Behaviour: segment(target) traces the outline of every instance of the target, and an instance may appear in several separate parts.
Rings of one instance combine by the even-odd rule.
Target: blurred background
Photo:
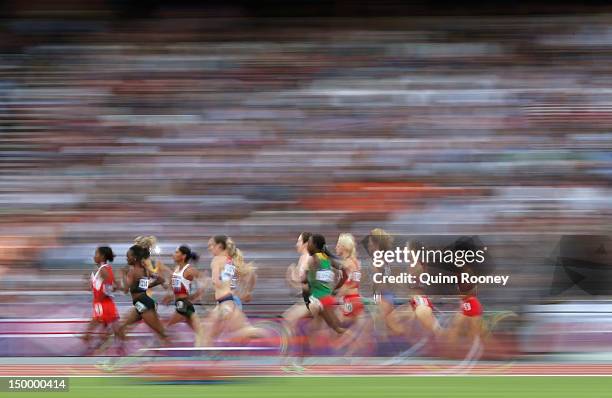
[[[125,266],[125,252],[137,235],[157,235],[166,265],[175,247],[184,242],[203,254],[199,267],[208,269],[207,239],[214,234],[230,234],[258,269],[259,281],[247,315],[276,316],[297,299],[285,280],[285,268],[297,259],[293,244],[301,231],[322,232],[333,246],[340,232],[351,232],[360,240],[375,226],[404,235],[477,236],[491,247],[495,273],[511,274],[511,284],[503,289],[483,287],[479,294],[486,309],[515,311],[522,316],[515,330],[524,353],[560,353],[571,343],[579,353],[612,346],[608,260],[612,213],[612,6],[596,2],[579,5],[553,2],[521,7],[510,2],[492,3],[304,1],[299,2],[75,1],[3,1],[0,10],[0,257],[0,318],[0,350],[4,355],[25,353],[15,343],[27,338],[33,353],[42,352],[44,337],[19,337],[12,319],[85,318],[90,315],[90,296],[85,277],[92,271],[95,246],[109,243],[118,255],[116,266]],[[573,256],[592,264],[581,270],[597,268],[597,288],[566,281],[559,247],[575,247],[575,241],[597,243]],[[49,333],[49,324],[18,324],[21,331]],[[123,311],[131,306],[127,295],[117,298]],[[365,251],[360,247],[360,258],[367,264]],[[579,324],[585,334],[575,334]]]

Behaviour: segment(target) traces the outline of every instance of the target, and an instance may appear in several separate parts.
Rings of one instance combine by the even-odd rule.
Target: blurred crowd
[[[341,19],[304,20],[274,19],[256,23],[246,18],[196,18],[159,15],[153,18],[123,21],[77,18],[55,21],[26,18],[0,21],[0,243],[1,289],[83,289],[80,275],[89,272],[96,244],[111,244],[120,255],[116,263],[125,264],[123,253],[136,235],[157,235],[167,256],[182,242],[204,253],[211,234],[230,234],[261,272],[255,300],[277,297],[290,302],[284,268],[298,258],[292,248],[300,231],[324,232],[333,245],[339,232],[350,232],[361,238],[376,226],[400,234],[499,234],[519,237],[497,243],[505,253],[522,247],[524,256],[548,254],[561,234],[610,233],[612,158],[612,31],[609,16]],[[497,265],[507,270],[526,265],[503,255]],[[517,274],[515,282],[535,271],[550,276],[552,267]]]

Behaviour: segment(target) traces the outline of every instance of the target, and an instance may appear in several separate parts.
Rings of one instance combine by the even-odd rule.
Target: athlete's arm
[[[243,277],[244,282],[241,287],[242,294],[240,295],[240,299],[244,302],[249,302],[251,299],[252,292],[254,289],[257,279],[257,274],[252,268],[249,273]]]
[[[103,281],[102,286],[102,291],[106,296],[111,297],[112,297],[112,290],[114,290],[114,285],[108,286],[111,285],[107,283],[110,275],[109,274],[106,268],[102,268],[100,275],[101,275]]]
[[[163,288],[167,290],[167,291],[166,295],[162,298],[161,302],[165,305],[169,305],[174,297],[173,285],[169,284],[164,284],[166,285],[162,285]],[[159,270],[161,271],[161,267]]]
[[[168,288],[170,289],[173,287],[169,284],[165,283],[166,282],[171,280],[171,278],[172,270],[165,266],[165,264],[161,261],[163,260],[157,260],[156,258],[155,263],[156,269],[158,270],[158,274],[162,275],[164,278],[164,282],[162,285],[164,288]]]
[[[301,284],[301,279],[297,273],[297,268],[298,266],[294,263],[293,263],[287,267],[286,276],[287,283],[288,283],[290,287],[295,288],[300,288]]]
[[[302,276],[302,289],[303,293],[309,293],[310,289],[310,287],[308,281],[308,271],[311,269],[316,269],[318,266],[318,261],[316,257],[314,256],[310,256],[306,265],[304,274]]]
[[[193,302],[198,299],[203,295],[204,291],[204,284],[200,282],[201,274],[198,269],[190,265],[184,273],[184,278],[192,282],[192,286],[196,283],[197,290],[192,294],[188,295],[188,300]]]
[[[220,275],[220,271],[221,267],[223,264],[223,258],[217,256],[212,260],[211,265],[212,277],[213,285],[215,289],[220,289],[223,287],[223,283],[221,280]]]
[[[165,279],[162,275],[158,274],[155,274],[154,278],[153,276],[153,281],[149,284],[149,288],[152,288],[156,286],[161,284],[163,285],[165,281]]]
[[[122,289],[124,293],[128,293],[129,289],[129,288],[133,282],[132,269],[131,265],[128,269],[124,268],[122,270],[122,275],[123,285]]]
[[[348,279],[348,275],[347,271],[343,268],[342,270],[341,268],[341,276],[337,284],[334,288],[334,291],[336,291],[341,288]]]
[[[305,271],[308,267],[308,262],[311,256],[307,254],[302,254],[299,259],[296,270],[297,272],[297,276],[296,280],[299,281],[303,279],[305,274]]]
[[[211,288],[213,284],[210,275],[206,270],[202,271],[198,270],[196,278],[195,278],[197,290],[193,295],[193,301],[197,300],[201,300],[207,290]]]

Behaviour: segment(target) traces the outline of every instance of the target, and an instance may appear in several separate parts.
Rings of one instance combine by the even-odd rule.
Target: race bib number
[[[181,279],[176,277],[173,277],[172,280],[172,287],[175,289],[179,289],[181,286]]]
[[[94,312],[95,316],[99,317],[103,315],[103,308],[101,304],[100,303],[96,303],[94,306]]]
[[[344,312],[347,313],[351,313],[353,310],[353,306],[351,301],[345,300],[344,303]]]
[[[471,304],[469,302],[465,302],[464,304],[463,302],[463,309],[466,313],[467,312],[471,311]]]
[[[177,310],[183,310],[185,307],[185,302],[181,300],[180,301],[176,301],[176,306]]]
[[[320,270],[316,272],[316,280],[323,282],[332,282],[334,279],[334,274],[332,271],[328,270]]]
[[[224,268],[221,278],[222,278],[222,281],[226,281],[224,282],[230,281],[234,278],[235,274],[235,266],[227,264]]]
[[[138,284],[139,289],[143,289],[144,290],[148,289],[149,285],[149,279],[147,278],[141,278],[139,281],[139,286]]]
[[[361,277],[361,273],[357,271],[354,271],[351,276],[351,280],[356,282],[360,282]]]
[[[147,309],[146,305],[139,301],[137,301],[134,305],[138,313],[142,313]]]

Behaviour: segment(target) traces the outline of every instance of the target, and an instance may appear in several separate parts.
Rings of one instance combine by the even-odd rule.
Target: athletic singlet
[[[102,264],[94,274],[92,271],[91,278],[91,283],[94,301],[98,302],[108,297],[112,297],[111,288],[114,282],[114,278],[112,268],[110,264]],[[102,278],[100,274],[103,268],[106,268],[108,276],[106,282]]]
[[[219,277],[221,281],[226,282],[230,282],[230,289],[235,289],[237,285],[237,275],[236,268],[231,257],[226,257],[226,262],[222,271]]]
[[[191,265],[187,263],[182,269],[174,271],[172,277],[172,285],[173,291],[175,295],[189,295],[191,286],[191,281],[185,278],[184,275],[185,270]]]
[[[307,279],[310,287],[311,295],[316,298],[321,298],[332,294],[332,284],[334,280],[334,273],[331,268],[331,263],[327,255],[323,253],[316,253],[315,255],[319,261],[319,267],[317,270],[313,269],[309,269],[307,275]]]
[[[150,260],[151,267],[146,266],[147,270],[148,269],[151,276],[157,275],[160,270],[159,264],[153,258],[149,257],[146,259]],[[150,296],[152,297],[153,295],[152,289],[147,289],[146,293]]]
[[[134,294],[137,293],[146,293],[149,288],[149,284],[150,280],[148,276],[144,274],[141,278],[134,280],[132,286],[130,286],[130,293]]]
[[[348,288],[354,289],[358,289],[360,285],[360,281],[361,277],[360,267],[356,270],[352,271],[348,274],[348,278],[345,283],[344,285]]]
[[[306,274],[306,269],[308,265],[308,258],[306,261],[302,262],[298,269],[298,280],[302,282],[303,278]],[[300,259],[301,261],[301,256]],[[299,260],[298,263],[299,265]]]

